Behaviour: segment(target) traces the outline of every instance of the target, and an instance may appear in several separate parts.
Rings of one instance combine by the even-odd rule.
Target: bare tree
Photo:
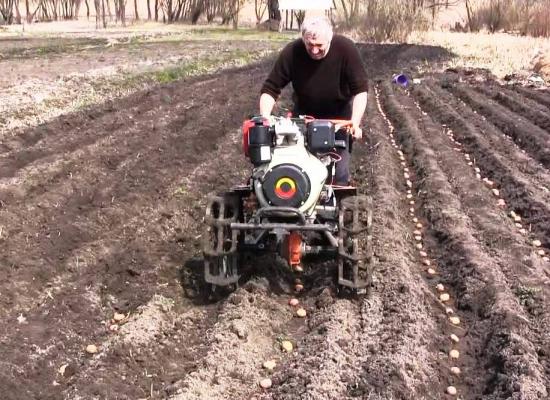
[[[12,24],[14,19],[14,17],[13,13],[15,0],[0,0],[0,15],[4,21],[8,24]]]
[[[256,23],[258,24],[262,21],[263,17],[264,16],[268,5],[266,0],[254,0],[255,9]]]

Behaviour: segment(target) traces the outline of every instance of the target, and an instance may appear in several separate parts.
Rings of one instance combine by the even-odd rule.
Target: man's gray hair
[[[330,41],[333,35],[333,31],[331,21],[327,17],[323,16],[316,16],[307,18],[303,21],[301,29],[303,38],[308,37],[325,38]]]

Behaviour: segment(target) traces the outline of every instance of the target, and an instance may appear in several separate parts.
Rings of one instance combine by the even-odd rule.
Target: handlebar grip
[[[347,147],[347,140],[335,140],[334,144],[336,148],[346,149]]]

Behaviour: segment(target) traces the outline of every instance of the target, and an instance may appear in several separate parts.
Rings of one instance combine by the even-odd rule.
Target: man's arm
[[[259,102],[260,115],[266,118],[270,116],[276,101],[280,94],[282,89],[290,82],[291,78],[291,73],[290,75],[292,60],[293,45],[294,41],[286,46],[279,55],[274,65],[272,70],[261,88],[261,94]]]
[[[366,109],[367,103],[367,91],[355,95],[352,101],[352,115],[351,120],[353,124],[353,130],[354,128],[353,136],[357,139],[362,139],[362,129],[360,128],[360,124]]]
[[[271,94],[266,93],[262,93],[260,97],[259,106],[261,116],[265,118],[269,118],[270,116],[276,101],[277,100],[270,95]]]

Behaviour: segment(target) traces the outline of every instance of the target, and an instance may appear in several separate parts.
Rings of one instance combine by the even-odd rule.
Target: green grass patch
[[[244,65],[261,59],[263,55],[259,52],[250,52],[239,50],[234,50],[221,56],[204,58],[178,66],[157,71],[145,74],[157,82],[165,84],[192,76],[210,73],[225,66],[233,66]]]

